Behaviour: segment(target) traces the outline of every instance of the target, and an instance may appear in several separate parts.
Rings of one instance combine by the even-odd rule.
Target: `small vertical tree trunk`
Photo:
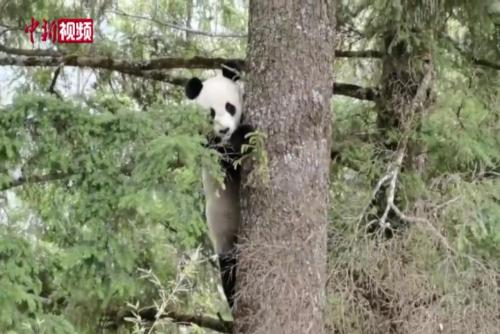
[[[186,20],[186,27],[189,29],[191,29],[194,6],[193,5],[193,0],[186,0],[186,13],[187,11]],[[187,30],[185,33],[185,39],[188,43],[190,41],[191,37],[191,32]]]
[[[239,240],[239,269],[237,275],[237,307],[235,317],[235,329],[237,333],[285,333],[289,334],[324,333],[324,326],[322,314],[325,302],[327,213],[329,205],[329,177],[331,134],[331,117],[330,102],[333,78],[332,69],[334,55],[334,5],[332,1],[268,0],[250,2],[248,72],[246,87],[245,110],[251,124],[267,136],[263,149],[267,155],[267,163],[252,162],[244,165],[242,196],[242,229]]]

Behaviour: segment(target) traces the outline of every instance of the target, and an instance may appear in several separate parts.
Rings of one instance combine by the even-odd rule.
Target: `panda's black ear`
[[[203,85],[200,79],[196,77],[194,77],[188,81],[185,87],[185,93],[189,100],[190,99],[195,99],[200,93],[203,87]]]
[[[225,62],[227,63],[222,64],[222,72],[223,76],[230,79],[231,80],[236,81],[240,79],[240,76],[241,68],[237,62],[231,61]]]

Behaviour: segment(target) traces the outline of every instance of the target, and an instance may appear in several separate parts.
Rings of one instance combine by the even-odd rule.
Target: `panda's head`
[[[199,78],[194,77],[189,80],[185,88],[185,93],[188,99],[193,100],[198,104],[209,112],[213,123],[214,134],[224,142],[229,140],[231,136],[238,127],[241,121],[242,113],[242,92],[241,88],[237,82],[239,78],[237,68],[233,66],[225,65],[223,67],[222,74],[217,75],[202,82]]]

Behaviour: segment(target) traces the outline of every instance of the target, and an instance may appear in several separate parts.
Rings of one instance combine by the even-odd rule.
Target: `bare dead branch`
[[[447,250],[455,255],[463,256],[468,259],[472,262],[476,264],[484,270],[486,271],[488,270],[485,264],[471,255],[461,253],[451,246],[445,236],[441,233],[439,231],[427,218],[419,217],[409,216],[400,211],[396,205],[392,204],[391,207],[393,211],[400,219],[409,223],[418,224],[425,224],[430,231],[439,239],[442,244]]]
[[[11,48],[6,46],[2,44],[0,44],[0,52],[1,52],[12,55],[28,56],[37,57],[59,57],[64,55],[64,52],[50,49],[27,49]]]
[[[423,102],[427,91],[432,80],[432,70],[429,69],[424,76],[421,83],[418,88],[416,93],[412,100],[408,106],[408,110],[404,113],[408,118],[402,126],[404,131],[402,139],[396,152],[396,158],[390,170],[389,187],[387,193],[387,203],[383,215],[379,221],[380,226],[384,228],[388,227],[390,225],[386,222],[390,210],[394,210],[395,205],[394,202],[397,182],[405,154],[412,128],[413,117],[417,109]]]
[[[425,99],[425,97],[432,81],[433,74],[433,70],[429,69],[424,76],[418,88],[418,89],[409,106],[408,115],[412,115],[415,114],[417,108],[422,104]]]
[[[181,31],[187,32],[191,34],[195,34],[215,38],[246,38],[247,36],[246,34],[232,33],[215,33],[204,31],[197,30],[167,22],[161,21],[152,17],[148,17],[139,15],[129,14],[121,10],[112,10],[106,12],[112,14],[136,19],[149,21],[154,23],[158,25]]]
[[[369,209],[373,200],[376,196],[384,184],[390,179],[392,175],[390,173],[386,173],[382,178],[380,178],[373,190],[371,195],[370,200],[366,206],[364,208],[361,213],[359,217],[359,221],[357,222],[361,222],[364,217]]]
[[[389,213],[391,209],[395,208],[394,202],[397,183],[398,177],[406,150],[406,142],[404,146],[399,150],[395,161],[393,165],[389,174],[389,186],[387,192],[387,204],[383,214],[379,221],[379,225],[383,228],[387,228],[391,225],[386,222]]]
[[[425,99],[426,93],[432,81],[432,69],[429,69],[424,76],[419,86],[415,95],[407,106],[402,107],[407,109],[404,113],[407,118],[402,126],[403,135],[396,151],[396,155],[394,161],[389,165],[387,173],[378,181],[376,186],[372,192],[372,196],[367,206],[363,211],[359,219],[361,221],[369,208],[371,203],[384,184],[389,183],[386,195],[386,206],[382,216],[379,220],[379,225],[383,228],[387,228],[391,225],[386,221],[390,212],[396,208],[394,202],[397,184],[397,182],[404,158],[411,133],[413,120],[413,117],[418,107],[422,104]]]

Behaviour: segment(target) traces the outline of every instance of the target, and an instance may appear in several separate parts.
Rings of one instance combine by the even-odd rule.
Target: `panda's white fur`
[[[199,94],[194,100],[197,103],[208,110],[213,109],[215,112],[215,116],[213,119],[213,124],[214,134],[221,135],[223,141],[227,141],[240,123],[242,112],[242,91],[239,85],[235,82],[225,77],[221,74],[219,74],[214,77],[208,79],[203,82],[203,87]],[[226,109],[227,102],[231,104],[235,107],[236,111],[234,115],[231,115]],[[222,135],[220,131],[229,128],[228,132]]]
[[[203,169],[202,174],[203,185],[206,203],[206,217],[210,235],[216,254],[224,254],[233,250],[236,235],[238,231],[240,221],[239,186],[237,182],[226,181],[223,187],[207,170]]]
[[[213,124],[213,136],[209,146],[223,154],[221,164],[225,174],[224,184],[220,184],[206,169],[202,169],[202,178],[206,204],[206,215],[209,232],[215,251],[218,255],[221,272],[222,283],[225,294],[231,307],[233,306],[233,300],[235,279],[234,268],[236,264],[235,244],[241,219],[240,212],[240,199],[239,195],[240,183],[239,167],[235,168],[233,164],[234,160],[240,157],[241,146],[245,141],[246,134],[252,131],[248,125],[241,125],[242,117],[242,87],[237,81],[237,73],[226,68],[222,73],[203,81],[195,77],[189,80],[186,86],[186,96],[211,113]]]

